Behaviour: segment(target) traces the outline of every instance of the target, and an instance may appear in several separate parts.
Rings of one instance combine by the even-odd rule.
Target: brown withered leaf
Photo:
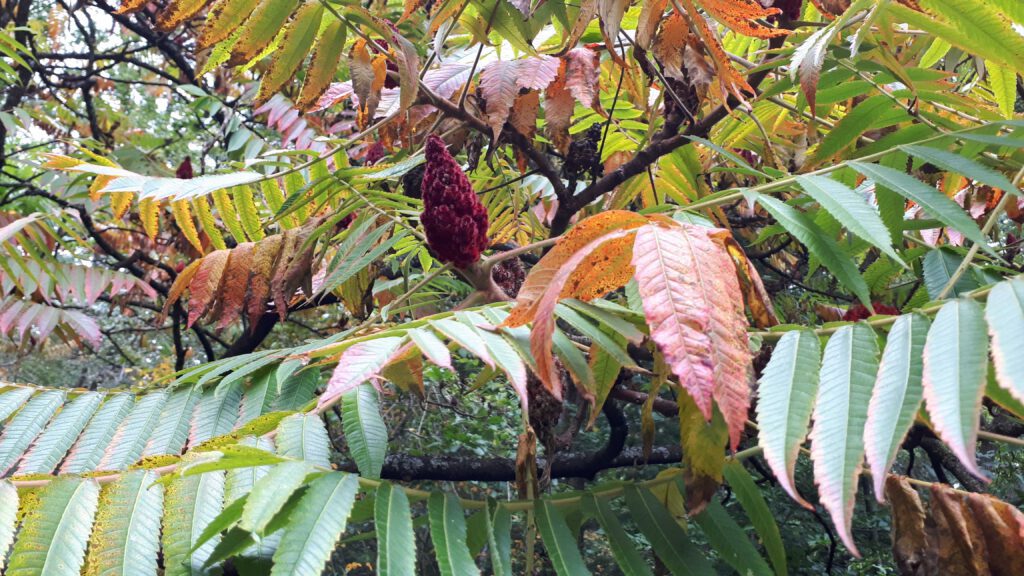
[[[637,26],[636,35],[636,44],[645,50],[649,49],[659,24],[664,18],[664,13],[668,4],[668,0],[649,0],[643,3]]]
[[[216,329],[221,330],[237,319],[243,308],[248,290],[250,274],[255,244],[251,242],[244,242],[232,249],[219,291],[217,304],[214,315],[217,319]]]
[[[851,0],[811,0],[820,13],[830,17],[838,16],[847,10],[851,4]]]
[[[216,250],[203,258],[189,285],[190,296],[188,320],[187,324],[190,328],[208,310],[216,295],[230,254],[230,250]]]
[[[288,235],[274,268],[270,286],[273,299],[279,315],[282,320],[286,317],[289,301],[300,287],[307,298],[312,296],[313,261],[315,250],[315,242],[309,242],[318,224],[322,222],[322,218],[316,218],[306,223],[302,228],[292,229],[293,234]]]
[[[516,462],[516,484],[519,497],[524,498],[535,497],[540,493],[537,472],[537,438],[533,429],[528,426],[526,431],[519,435]]]
[[[692,516],[699,515],[715,495],[721,483],[712,477],[698,473],[687,467],[684,472],[685,498],[688,513]]]
[[[989,495],[964,492],[939,483],[930,485],[930,502],[926,507],[906,477],[890,476],[886,480],[886,496],[892,504],[894,554],[900,574],[916,576],[939,574],[956,576],[965,575],[1011,576],[1024,573],[1024,515],[1015,507]]]
[[[720,98],[724,103],[730,94],[741,102],[745,101],[744,93],[751,95],[755,93],[742,74],[732,66],[731,61],[715,31],[704,18],[700,16],[692,0],[680,0],[681,4],[688,14],[697,15],[692,18],[688,18],[690,28],[701,40],[714,66],[721,91]]]
[[[539,92],[534,90],[517,97],[513,105],[511,114],[508,121],[513,128],[526,137],[529,141],[533,141],[536,131],[536,122],[540,103]],[[517,147],[516,151],[517,167],[521,173],[525,174],[528,170],[528,158],[524,152]]]
[[[997,576],[1024,575],[1024,515],[1016,507],[987,495],[971,493],[963,495],[985,542],[989,567],[993,575]]]
[[[267,302],[270,292],[270,279],[279,253],[283,244],[284,234],[276,234],[265,238],[256,245],[253,256],[249,290],[246,301],[246,309],[250,324],[250,328],[255,327],[266,310]]]
[[[581,0],[579,3],[579,10],[577,18],[569,34],[563,47],[563,52],[575,47],[587,28],[589,24],[597,14],[598,8],[598,0]]]
[[[288,287],[291,283],[292,267],[293,262],[302,258],[301,247],[304,232],[300,229],[292,229],[285,232],[280,252],[274,266],[270,281],[270,293],[280,318],[284,320],[286,316],[288,301],[294,290],[288,292]]]
[[[892,507],[892,523],[893,555],[900,573],[905,575],[924,576],[924,556],[927,545],[927,538],[925,530],[925,515],[921,498],[904,476],[889,475],[886,480],[885,488],[886,496]]]
[[[548,136],[554,144],[555,148],[564,154],[568,151],[571,141],[568,131],[575,105],[575,101],[573,96],[566,87],[565,69],[566,65],[563,59],[560,65],[556,79],[546,88],[543,106],[545,111],[546,131]]]
[[[965,515],[961,501],[953,491],[934,484],[931,491],[930,514],[930,546],[933,556],[936,557],[935,568],[941,568],[942,573],[954,576],[987,574],[984,541],[976,537],[977,529],[973,521],[973,515]]]

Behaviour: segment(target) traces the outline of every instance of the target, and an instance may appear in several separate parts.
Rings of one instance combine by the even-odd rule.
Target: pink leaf
[[[534,90],[543,90],[554,81],[559,71],[560,63],[557,58],[546,55],[516,59],[517,75],[517,84],[521,89]]]
[[[342,395],[377,375],[383,368],[404,339],[399,337],[384,337],[357,343],[346,349],[339,358],[337,366],[328,382],[326,390],[321,396],[318,402],[318,407],[330,404]]]
[[[738,444],[749,411],[749,370],[751,355],[748,348],[742,295],[734,266],[727,252],[710,237],[711,229],[687,224],[669,226],[651,224],[639,228],[633,248],[633,263],[645,314],[652,338],[681,384],[693,398],[707,420],[712,416],[712,399],[716,400],[728,425],[733,450]]]
[[[588,48],[583,47],[571,50],[563,57],[565,61],[565,86],[575,99],[585,106],[590,107],[596,107],[599,90],[599,81],[600,73],[599,64],[600,58],[598,53]]]
[[[480,89],[486,103],[488,125],[492,127],[492,138],[497,139],[507,118],[514,99],[518,92],[517,78],[518,68],[515,61],[503,61],[499,60],[491,63],[483,69],[480,75]]]

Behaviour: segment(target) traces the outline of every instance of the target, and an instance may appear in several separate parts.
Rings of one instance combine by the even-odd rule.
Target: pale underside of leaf
[[[884,482],[904,438],[911,426],[923,400],[921,384],[922,370],[922,356],[929,323],[927,318],[918,314],[899,316],[890,331],[879,367],[877,378],[869,406],[865,432],[865,450],[872,476],[876,497],[880,502],[884,501]]]
[[[758,384],[757,420],[759,428],[759,443],[764,451],[765,459],[787,493],[807,509],[812,507],[797,492],[794,480],[795,466],[800,447],[806,435],[819,385],[820,344],[816,334],[808,330],[786,332],[777,344]]]
[[[982,479],[987,478],[974,461],[981,405],[987,376],[988,350],[987,328],[981,306],[975,300],[954,300],[944,305],[935,318],[925,344],[923,368],[923,391],[926,406],[936,432],[972,474]]]
[[[830,338],[824,353],[821,370],[821,378],[811,434],[811,456],[821,501],[830,514],[841,538],[852,554],[859,556],[851,531],[853,506],[864,455],[863,435],[871,393],[876,378],[878,363],[878,353],[875,334],[865,323],[842,327]]]

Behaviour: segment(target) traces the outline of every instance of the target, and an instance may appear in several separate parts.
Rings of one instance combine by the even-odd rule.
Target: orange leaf
[[[555,328],[554,311],[563,288],[570,276],[585,259],[607,242],[623,238],[633,234],[633,230],[619,228],[593,239],[580,249],[575,251],[552,273],[543,293],[537,301],[534,322],[530,335],[530,349],[535,359],[537,376],[556,399],[561,399],[561,378],[552,353],[552,341]]]
[[[157,324],[162,324],[170,308],[181,296],[190,283],[197,271],[203,259],[198,259],[187,265],[177,276],[168,293],[159,319]]]
[[[248,288],[255,244],[251,242],[240,243],[231,251],[226,270],[220,287],[217,320],[216,326],[218,330],[222,329],[238,318],[244,306]]]
[[[561,298],[574,298],[586,301],[601,297],[627,284],[634,274],[632,265],[633,243],[630,237],[609,241],[589,255],[577,266],[570,276],[560,295]]]
[[[208,0],[172,0],[158,15],[156,21],[156,28],[163,32],[168,32],[180,25],[200,11],[206,4]]]
[[[135,12],[141,10],[147,4],[148,0],[123,0],[116,13],[119,14],[123,14]]]
[[[716,19],[732,30],[743,35],[761,38],[769,38],[788,34],[788,30],[768,27],[756,21],[781,13],[778,8],[763,8],[760,3],[753,0],[700,0],[701,4],[706,11]]]
[[[352,87],[359,100],[359,108],[360,118],[367,119],[372,119],[378,106],[386,72],[386,61],[382,55],[375,59],[368,48],[364,39],[360,38],[356,40],[349,53],[349,64]]]
[[[747,342],[746,323],[738,280],[728,253],[712,240],[710,228],[686,224],[667,225],[651,224],[638,229],[633,251],[633,263],[645,314],[651,335],[672,371],[697,404],[706,420],[712,420],[712,398],[717,402],[728,426],[732,449],[737,447],[749,410],[749,369],[751,357]]]
[[[515,306],[504,323],[507,326],[520,326],[531,322],[535,316],[537,301],[543,295],[556,272],[578,251],[595,239],[617,229],[635,228],[648,223],[647,217],[634,212],[613,210],[600,213],[582,221],[560,238],[554,247],[531,270],[519,292]]]
[[[540,93],[534,90],[517,97],[514,104],[508,121],[511,126],[529,140],[533,141],[536,131],[536,124],[540,101]],[[516,151],[517,166],[520,172],[524,174],[529,170],[528,157],[517,146]]]
[[[256,244],[252,259],[251,272],[249,280],[249,291],[246,301],[246,309],[251,328],[255,326],[266,310],[266,305],[270,290],[270,281],[274,266],[283,243],[283,234],[277,234],[267,237]]]
[[[563,59],[560,65],[559,71],[555,80],[546,88],[544,104],[546,127],[546,132],[558,150],[564,154],[568,151],[571,141],[568,131],[575,105],[574,98],[566,87],[565,69],[566,65]]]
[[[190,295],[188,326],[190,327],[205,314],[217,293],[223,273],[226,267],[230,252],[229,250],[218,250],[211,253],[202,259],[200,266],[191,280],[189,287]]]

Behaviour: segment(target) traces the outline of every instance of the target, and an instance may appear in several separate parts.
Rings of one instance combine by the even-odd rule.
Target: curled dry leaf
[[[560,63],[557,78],[545,89],[545,98],[543,104],[545,115],[547,135],[554,144],[555,148],[564,154],[568,151],[572,141],[568,133],[571,118],[575,105],[574,97],[567,88],[565,72],[566,64],[563,59]]]
[[[886,481],[886,496],[892,504],[893,530],[893,551],[900,574],[921,575],[931,574],[968,575],[986,574],[1007,576],[1024,573],[1024,515],[1017,508],[990,495],[965,492],[937,483],[930,485],[930,502],[926,505],[905,476],[889,476]]]
[[[351,79],[353,90],[359,101],[359,120],[362,125],[367,125],[375,115],[380,99],[386,76],[386,57],[382,54],[373,55],[368,48],[365,39],[359,38],[353,45],[349,54],[349,63]]]
[[[531,141],[535,138],[537,118],[540,105],[540,95],[538,91],[531,91],[516,98],[508,122],[514,129]],[[525,174],[529,170],[528,158],[523,151],[517,148],[516,152],[517,166],[520,172]]]

